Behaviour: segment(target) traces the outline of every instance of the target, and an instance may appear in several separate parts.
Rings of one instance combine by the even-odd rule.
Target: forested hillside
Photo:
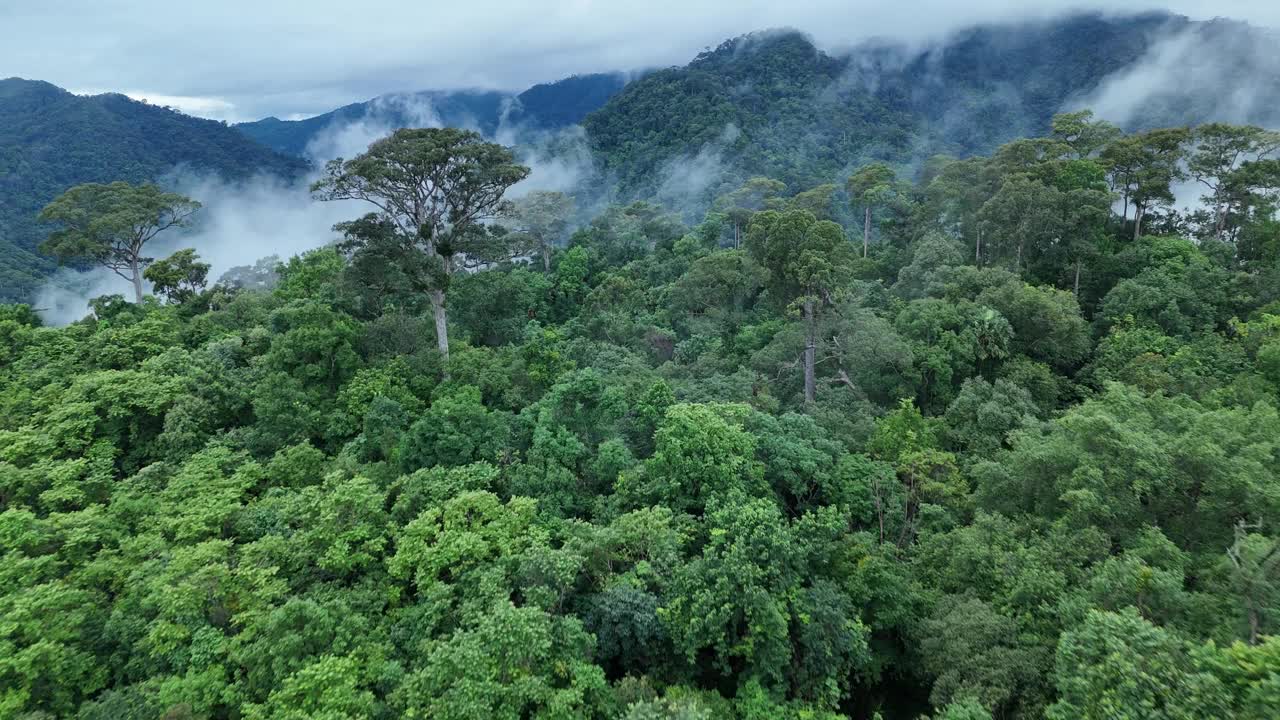
[[[714,198],[761,174],[800,188],[840,182],[860,164],[876,159],[913,170],[937,152],[961,157],[990,151],[1012,138],[1045,133],[1052,115],[1096,99],[1102,114],[1133,130],[1214,121],[1280,126],[1280,65],[1275,34],[1228,21],[1195,22],[1165,13],[1132,16],[1073,15],[1035,23],[984,25],[961,31],[922,48],[882,40],[824,53],[799,31],[767,31],[730,40],[681,66],[631,76],[615,73],[581,75],[511,93],[495,91],[435,91],[387,95],[297,122],[271,118],[230,128],[116,96],[78,97],[43,83],[8,80],[0,91],[0,298],[26,301],[53,265],[33,250],[48,231],[34,222],[35,213],[57,193],[76,183],[155,179],[178,165],[235,179],[259,173],[298,175],[311,142],[361,123],[369,133],[430,125],[466,127],[529,145],[527,154],[563,169],[560,185],[574,184],[581,209],[618,199],[657,201],[696,218]],[[586,132],[552,133],[581,124]]]
[[[91,318],[50,329],[23,305],[0,308],[0,713],[13,718],[267,718],[987,719],[1274,719],[1280,711],[1280,185],[1280,135],[1221,123],[1128,135],[1083,113],[1056,117],[1050,130],[969,159],[935,158],[913,179],[880,165],[857,166],[840,181],[851,206],[834,207],[835,189],[756,177],[720,196],[693,225],[649,203],[610,207],[569,233],[570,200],[550,192],[501,205],[502,192],[527,174],[508,151],[456,130],[402,130],[356,159],[330,165],[313,190],[320,200],[366,197],[378,214],[351,217],[341,243],[283,261],[270,288],[204,284],[189,255],[165,261],[161,298],[95,300]],[[705,77],[666,72],[623,94],[597,124],[657,89],[707,101],[707,134],[751,108],[697,92]],[[768,63],[778,94],[835,72],[788,35]],[[1175,211],[1173,188],[1194,180],[1204,197],[1192,212]],[[664,127],[634,125],[635,138],[660,136]],[[694,64],[713,69],[730,46]]]
[[[426,117],[444,126],[471,128],[491,137],[501,126],[529,130],[555,130],[577,124],[589,113],[599,108],[626,83],[626,76],[616,73],[600,73],[570,77],[554,82],[536,85],[518,94],[495,91],[426,91],[382,96],[302,120],[288,121],[272,117],[257,121],[237,124],[236,128],[255,140],[280,152],[301,156],[305,154],[310,143],[327,130],[338,129],[350,123],[364,122],[390,128],[419,126]]]
[[[0,300],[25,300],[53,268],[52,260],[34,252],[48,230],[36,223],[36,216],[43,206],[68,187],[85,182],[138,181],[155,179],[179,166],[229,179],[244,178],[260,173],[295,176],[306,170],[303,161],[273,152],[219,122],[195,118],[119,95],[77,96],[48,83],[12,78],[0,81]]]
[[[1052,115],[1073,108],[1104,86],[1119,122],[1133,130],[1212,121],[1280,122],[1273,109],[1280,98],[1280,60],[1268,63],[1276,36],[1235,22],[1196,23],[1179,16],[1155,13],[1123,17],[1083,14],[1038,23],[979,26],[922,49],[885,41],[868,42],[844,53],[829,54],[816,48],[807,36],[797,31],[770,31],[736,38],[698,56],[687,66],[657,71],[629,85],[583,124],[602,164],[619,178],[624,196],[649,197],[673,176],[689,172],[691,158],[713,158],[716,172],[697,188],[711,196],[755,175],[766,175],[797,186],[833,182],[861,161],[878,160],[912,165],[938,152],[961,156],[989,152],[1005,141],[1047,132]],[[1194,85],[1179,79],[1178,66],[1195,75]],[[1129,71],[1138,74],[1132,83],[1106,84],[1124,79]],[[1142,109],[1130,115],[1122,99]]]

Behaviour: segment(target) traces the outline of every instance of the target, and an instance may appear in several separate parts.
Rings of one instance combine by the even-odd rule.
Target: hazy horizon
[[[238,122],[264,118],[301,119],[388,93],[472,88],[514,91],[576,74],[634,71],[685,63],[702,50],[736,35],[772,28],[793,28],[809,34],[823,49],[839,49],[876,37],[923,44],[972,25],[1042,19],[1073,12],[1094,11],[1127,14],[1162,10],[1202,20],[1220,15],[1262,26],[1280,26],[1280,7],[1265,2],[1206,2],[1202,0],[1138,3],[1115,12],[1114,4],[1092,1],[1043,2],[1015,9],[991,0],[963,6],[932,0],[890,6],[820,0],[783,6],[756,0],[745,2],[660,3],[633,8],[590,0],[532,5],[489,0],[449,8],[406,6],[392,0],[377,0],[358,9],[337,3],[289,0],[264,9],[237,0],[215,6],[175,8],[149,0],[121,9],[77,0],[56,5],[22,1],[9,10],[7,43],[0,45],[0,74],[48,81],[77,93],[118,92],[202,117]]]

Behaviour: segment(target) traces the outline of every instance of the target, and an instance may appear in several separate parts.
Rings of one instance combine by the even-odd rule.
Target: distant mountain
[[[1195,22],[1163,12],[1122,17],[1081,13],[1042,22],[973,27],[923,49],[885,41],[868,42],[839,55],[822,52],[800,31],[769,31],[736,38],[698,56],[689,65],[658,71],[632,83],[583,121],[592,149],[605,170],[620,181],[620,196],[671,198],[715,192],[752,175],[768,175],[798,189],[842,180],[855,165],[875,159],[911,165],[935,153],[962,155],[988,152],[1010,139],[1045,134],[1055,113],[1089,107],[1131,130],[1211,121],[1246,122],[1274,127],[1280,125],[1280,40],[1275,33],[1232,21]]]
[[[967,30],[923,51],[888,42],[867,43],[839,56],[825,53],[798,31],[769,31],[736,38],[698,56],[686,66],[657,71],[629,85],[584,122],[593,150],[622,182],[624,194],[662,193],[662,186],[690,175],[689,158],[698,173],[713,165],[724,183],[757,174],[772,176],[798,188],[840,179],[853,165],[871,159],[902,161],[936,152],[963,154],[984,152],[1011,138],[1045,132],[1052,116],[1108,76],[1141,60],[1161,37],[1190,25],[1185,19],[1163,14],[1149,14],[1124,18],[1078,15],[1038,24],[985,26]]]
[[[47,232],[34,218],[44,205],[70,186],[86,182],[141,181],[156,178],[180,166],[226,178],[243,178],[260,172],[290,176],[306,171],[305,162],[272,151],[222,123],[197,118],[114,94],[78,96],[45,82],[13,78],[0,80],[0,301],[26,299],[54,264],[34,251]]]
[[[447,125],[471,127],[511,142],[504,129],[556,130],[581,123],[586,133],[553,137],[538,149],[539,160],[561,161],[560,176],[593,178],[592,189],[613,199],[648,198],[695,210],[719,192],[753,175],[773,176],[797,190],[843,180],[859,164],[878,158],[910,169],[932,154],[984,154],[1009,139],[1044,134],[1055,113],[1089,106],[1130,130],[1217,120],[1280,127],[1280,36],[1233,21],[1196,22],[1163,12],[1126,16],[1078,14],[1041,22],[973,27],[924,48],[887,41],[868,42],[840,53],[822,52],[805,34],[789,30],[760,32],[729,40],[686,64],[632,77],[614,73],[576,76],[514,94],[495,91],[434,91],[383,96],[298,122],[272,118],[231,127],[112,95],[77,97],[46,83],[13,79],[0,82],[0,299],[22,298],[52,266],[32,251],[43,235],[33,216],[52,197],[76,182],[150,178],[180,164],[236,178],[259,172],[296,173],[306,168],[304,157],[363,147],[369,139],[401,126]]]
[[[554,82],[535,85],[516,96],[514,122],[541,129],[555,129],[579,123],[590,113],[601,107],[627,84],[629,75],[621,73],[577,75]]]
[[[271,117],[258,121],[235,124],[235,128],[254,140],[279,152],[301,157],[305,155],[309,144],[325,131],[358,122],[374,123],[391,128],[428,125],[463,126],[475,127],[491,135],[496,129],[510,95],[501,92],[464,90],[460,91],[429,91],[381,96],[365,102],[350,104],[324,114],[301,120],[289,121]]]
[[[308,146],[327,131],[340,130],[343,126],[359,123],[388,128],[431,125],[470,127],[492,137],[501,126],[540,130],[553,130],[579,123],[588,113],[601,107],[626,84],[627,76],[618,72],[571,76],[556,82],[536,85],[518,94],[482,90],[428,91],[384,95],[365,102],[348,105],[312,118],[288,121],[272,117],[257,121],[237,124],[236,128],[255,140],[280,152],[301,156],[307,155]]]

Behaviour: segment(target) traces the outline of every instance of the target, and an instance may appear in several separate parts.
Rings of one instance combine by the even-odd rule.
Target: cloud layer
[[[620,3],[613,0],[563,0],[537,3],[514,0],[474,0],[464,3],[369,0],[360,4],[330,0],[274,0],[270,2],[173,3],[154,0],[108,3],[92,0],[6,0],[0,50],[0,73],[47,80],[66,87],[126,90],[138,96],[165,98],[167,104],[231,120],[308,115],[389,92],[434,88],[477,87],[515,89],[575,73],[633,69],[682,63],[701,50],[735,34],[786,25],[810,32],[821,45],[838,48],[876,35],[925,41],[972,23],[1044,17],[1074,9],[1115,10],[1115,4],[1093,0],[1041,0],[1033,4],[998,0],[913,0],[903,3],[880,3],[869,0],[813,0],[783,4],[772,0],[654,0],[648,3]],[[1123,6],[1126,12],[1163,8],[1200,19],[1224,15],[1263,25],[1280,25],[1280,4],[1263,0],[1171,0],[1165,3],[1140,1]]]
[[[308,188],[317,175],[292,183],[269,177],[256,177],[244,182],[230,183],[202,175],[180,172],[161,179],[161,185],[203,203],[190,230],[166,232],[146,247],[148,256],[163,258],[182,248],[195,248],[202,260],[211,264],[208,281],[212,282],[234,267],[254,264],[257,260],[273,255],[285,259],[339,239],[332,225],[371,212],[373,207],[357,201],[321,202],[313,199]],[[571,190],[593,169],[580,129],[574,127],[553,137],[539,138],[522,135],[520,128],[503,128],[499,132],[500,140],[514,144],[518,136],[533,141],[521,147],[521,161],[531,167],[530,177],[513,187],[508,196],[514,198],[534,190]],[[118,293],[131,298],[132,287],[126,280],[103,268],[79,272],[64,268],[46,282],[31,301],[47,323],[63,325],[85,317],[91,297]],[[390,133],[393,129],[369,120],[334,126],[319,135],[308,148],[308,155],[319,164],[338,156],[349,157],[365,150],[368,144]],[[422,126],[439,126],[429,104],[413,98],[388,98]],[[555,140],[556,153],[549,152],[538,140]]]

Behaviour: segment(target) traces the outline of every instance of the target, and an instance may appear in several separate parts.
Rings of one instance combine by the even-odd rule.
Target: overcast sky
[[[525,0],[205,0],[0,0],[0,75],[46,80],[78,92],[120,91],[198,115],[235,121],[266,116],[303,117],[388,92],[434,88],[476,87],[514,89],[576,73],[635,69],[684,63],[704,47],[751,30],[790,26],[810,33],[824,47],[840,47],[874,35],[924,41],[973,23],[1051,15],[1073,8],[1114,9],[1116,2],[1045,0],[677,0]],[[1169,0],[1163,3],[1138,0],[1124,3],[1125,11],[1162,8],[1201,19],[1222,15],[1266,26],[1280,26],[1280,3],[1275,0]]]

